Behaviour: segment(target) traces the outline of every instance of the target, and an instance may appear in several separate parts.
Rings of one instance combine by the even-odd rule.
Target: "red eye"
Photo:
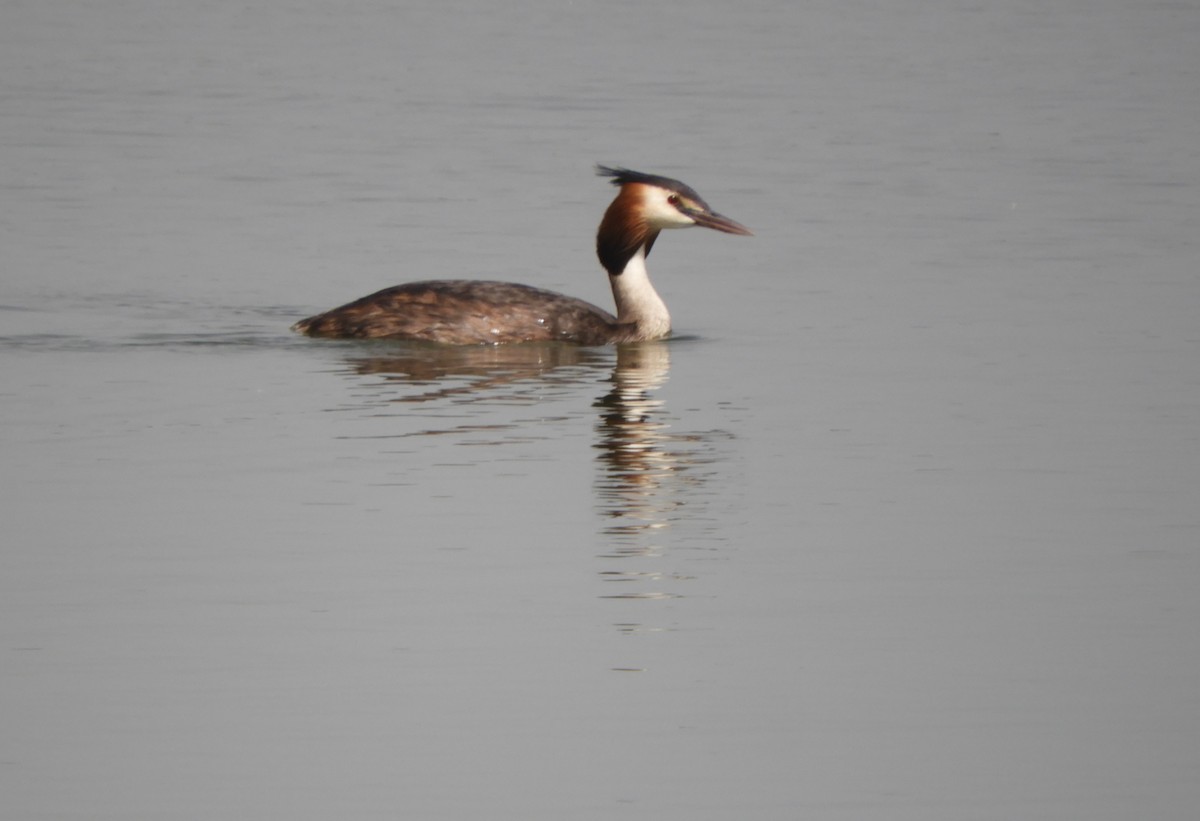
[[[675,195],[670,195],[668,198],[668,203],[672,205],[677,205],[681,202],[679,196]]]

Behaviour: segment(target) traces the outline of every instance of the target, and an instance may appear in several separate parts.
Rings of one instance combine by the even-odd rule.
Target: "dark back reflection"
[[[401,383],[406,387],[427,387],[428,390],[404,391],[388,398],[392,402],[425,403],[449,399],[485,398],[490,401],[526,398],[549,384],[576,385],[584,374],[591,378],[597,368],[605,367],[611,360],[611,351],[558,344],[536,344],[485,346],[413,345],[381,345],[378,353],[357,355],[347,360],[351,370],[357,374],[382,376],[385,381]]]

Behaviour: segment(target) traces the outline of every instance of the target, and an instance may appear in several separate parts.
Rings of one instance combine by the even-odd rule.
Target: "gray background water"
[[[566,819],[1192,819],[1200,802],[1200,277],[1200,5],[1193,2],[780,2],[614,3],[8,2],[0,6],[0,409],[3,419],[0,573],[0,816],[16,819]],[[408,278],[474,276],[520,280],[610,304],[591,236],[612,189],[591,174],[595,161],[680,177],[758,234],[752,240],[695,230],[663,236],[649,266],[675,317],[677,340],[626,349],[425,351],[301,340],[286,331],[294,319]]]

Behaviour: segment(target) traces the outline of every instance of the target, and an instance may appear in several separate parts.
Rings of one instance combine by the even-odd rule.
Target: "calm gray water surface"
[[[1200,276],[1200,5],[1192,2],[749,2],[729,3],[5,3],[0,9],[0,408],[3,420],[0,574],[0,816],[44,819],[1067,819],[1192,818],[1200,801]],[[408,278],[476,276],[519,280],[609,304],[591,236],[612,189],[591,175],[594,161],[681,177],[757,237],[674,231],[658,242],[650,267],[675,317],[676,340],[619,349],[449,349],[306,341],[286,331],[294,319]]]

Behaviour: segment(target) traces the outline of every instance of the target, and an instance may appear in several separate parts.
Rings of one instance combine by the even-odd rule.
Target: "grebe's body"
[[[599,345],[632,339],[632,335],[625,337],[616,317],[584,301],[542,289],[508,282],[465,280],[436,280],[408,283],[388,288],[297,324],[295,329],[311,336],[350,338],[405,339],[461,345],[557,340],[585,345]]]
[[[732,234],[750,235],[749,229],[712,211],[693,189],[676,180],[627,170],[598,167],[598,174],[611,177],[621,191],[606,212],[597,233],[597,253],[610,278],[617,310],[616,316],[582,300],[520,284],[493,281],[447,280],[415,282],[388,288],[322,314],[297,322],[292,329],[312,337],[402,339],[454,344],[494,344],[514,342],[555,341],[592,345],[660,339],[670,335],[670,315],[648,278],[645,260],[661,229],[699,225]]]

